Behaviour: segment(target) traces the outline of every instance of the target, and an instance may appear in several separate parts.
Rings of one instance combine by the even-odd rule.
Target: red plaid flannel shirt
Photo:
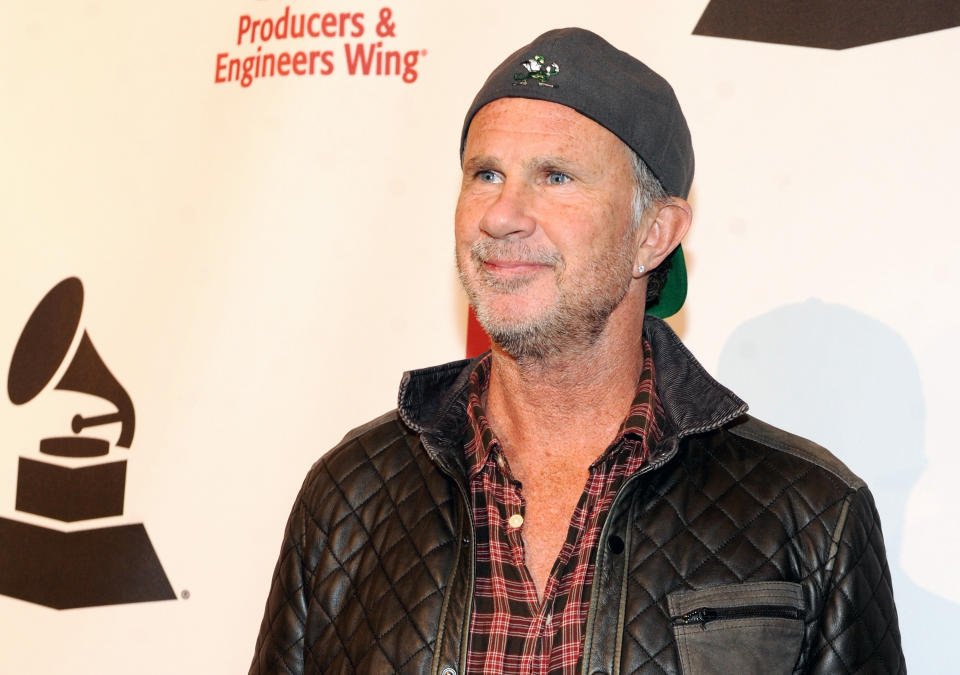
[[[581,654],[599,536],[613,499],[624,479],[641,467],[651,448],[660,438],[664,415],[654,389],[654,369],[650,345],[644,340],[644,366],[633,403],[615,439],[589,468],[589,477],[571,519],[565,541],[547,582],[542,605],[535,585],[525,565],[520,527],[509,527],[510,516],[525,513],[520,483],[511,476],[499,443],[487,421],[481,402],[488,386],[491,361],[489,356],[480,362],[471,376],[468,405],[468,430],[465,448],[476,533],[476,581],[470,629],[467,673],[475,674],[529,673],[538,675],[574,673]]]

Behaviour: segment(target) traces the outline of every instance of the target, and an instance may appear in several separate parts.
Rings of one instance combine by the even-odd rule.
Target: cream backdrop
[[[694,227],[686,242],[691,289],[686,308],[671,322],[704,365],[739,390],[759,414],[827,444],[878,488],[908,658],[914,672],[943,672],[952,642],[936,640],[960,607],[956,431],[960,227],[954,206],[960,151],[960,28],[839,52],[691,35],[707,0],[523,4],[390,1],[395,37],[375,36],[382,3],[290,0],[292,11],[364,12],[364,36],[267,42],[263,50],[331,49],[331,74],[215,83],[217,53],[254,54],[255,45],[236,46],[239,16],[279,17],[287,6],[279,0],[145,3],[88,0],[76,3],[10,3],[0,24],[0,226],[0,372],[3,378],[24,323],[45,293],[64,277],[78,276],[86,290],[81,325],[133,400],[138,423],[133,447],[111,451],[128,460],[125,513],[103,524],[143,522],[178,599],[60,611],[0,595],[0,673],[239,673],[248,667],[287,512],[307,468],[350,428],[392,407],[401,371],[461,357],[467,317],[452,265],[452,212],[458,186],[457,142],[462,115],[485,76],[506,54],[549,27],[583,24],[646,61],[673,82],[691,125],[697,157]],[[49,389],[23,407],[0,397],[0,517],[72,529],[14,509],[18,456],[38,458],[37,439],[68,432],[70,414],[110,410],[96,399]],[[348,75],[343,44],[378,41],[387,49],[422,50],[415,78]],[[862,404],[852,413],[832,414],[851,396]],[[864,357],[848,373],[840,352]]]

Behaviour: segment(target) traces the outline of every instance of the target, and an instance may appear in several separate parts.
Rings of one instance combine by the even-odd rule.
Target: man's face
[[[461,281],[479,321],[494,341],[516,358],[542,358],[572,347],[592,345],[629,288],[636,245],[631,204],[635,184],[633,164],[628,148],[611,132],[568,107],[549,102],[508,97],[491,102],[475,115],[469,129],[463,156],[463,178],[455,218],[456,252]]]

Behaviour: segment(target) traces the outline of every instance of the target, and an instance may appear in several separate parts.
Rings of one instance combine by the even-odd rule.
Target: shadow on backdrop
[[[907,664],[911,673],[941,673],[951,661],[953,630],[960,606],[913,583],[899,564],[907,500],[924,467],[924,402],[918,367],[905,341],[887,325],[847,307],[812,299],[802,303],[784,306],[745,322],[734,331],[721,350],[717,378],[748,402],[751,414],[770,423],[810,439],[828,448],[868,483],[876,499],[884,533]]]

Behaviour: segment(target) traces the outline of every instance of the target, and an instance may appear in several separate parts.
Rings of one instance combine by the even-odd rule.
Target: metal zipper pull
[[[796,607],[780,605],[749,605],[747,606],[723,607],[701,607],[671,618],[671,623],[676,626],[683,626],[699,624],[703,628],[709,622],[720,619],[771,618],[803,619],[803,612]]]

